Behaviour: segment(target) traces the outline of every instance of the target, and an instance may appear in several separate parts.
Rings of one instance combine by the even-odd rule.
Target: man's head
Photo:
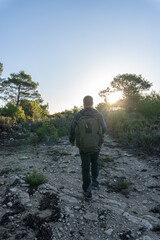
[[[89,107],[93,107],[93,98],[90,96],[85,96],[83,100],[83,102],[84,108]]]

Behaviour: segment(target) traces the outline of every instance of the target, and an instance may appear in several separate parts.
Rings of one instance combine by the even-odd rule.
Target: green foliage
[[[108,113],[107,120],[107,124],[110,132],[117,140],[117,141],[126,146],[131,147],[138,148],[145,152],[152,153],[156,151],[159,151],[160,147],[160,129],[159,122],[157,118],[149,119],[145,119],[142,115],[135,113],[137,114],[130,114],[125,112],[125,111],[120,110],[118,111],[111,111]]]
[[[1,113],[2,115],[7,117],[11,117],[15,123],[17,123],[21,122],[25,120],[25,114],[21,106],[17,106],[11,103],[7,103],[9,104],[6,104],[4,108],[1,109]]]
[[[48,142],[52,142],[53,141],[58,137],[57,130],[54,125],[49,123],[43,122],[41,126],[38,128],[36,133],[37,133],[39,143],[40,142],[44,142],[44,141]]]
[[[67,118],[61,117],[63,118],[55,119],[52,121],[54,125],[58,130],[59,136],[63,136],[68,135],[69,130],[71,122],[71,120]]]
[[[82,108],[79,108],[75,106],[74,106],[72,110],[66,110],[60,113],[58,113],[54,115],[55,119],[60,118],[65,118],[70,120],[71,122],[73,119],[75,114],[79,112],[81,109]]]
[[[52,121],[55,127],[57,128],[58,134],[59,137],[66,136],[69,134],[69,130],[71,125],[71,123],[75,114],[74,112],[66,110],[66,111],[60,114],[60,112],[57,116],[57,114],[54,115],[54,119]],[[76,111],[75,109],[74,111]]]
[[[105,98],[106,101],[108,95],[115,91],[122,92],[123,96],[123,103],[122,101],[123,107],[128,111],[134,111],[137,103],[140,99],[144,91],[149,90],[152,85],[150,82],[144,79],[143,79],[141,75],[138,76],[134,74],[123,74],[117,76],[111,81],[110,86],[103,90],[99,93],[100,96]]]
[[[124,180],[120,180],[114,183],[115,188],[116,186],[117,191],[121,192],[121,193],[127,197],[128,197],[129,193],[129,189],[130,183]]]
[[[6,174],[10,173],[12,170],[11,168],[5,168],[1,170],[0,173],[1,174],[3,175]]]
[[[132,97],[140,95],[141,92],[145,90],[147,90],[153,85],[148,81],[144,79],[143,79],[141,75],[138,76],[134,74],[123,74],[115,77],[111,83],[111,87],[115,90],[117,91],[121,91],[123,94],[125,98]]]
[[[97,110],[105,116],[103,117],[107,117],[107,114],[110,108],[110,104],[107,102],[102,102],[104,103],[99,103],[96,107]]]
[[[40,185],[41,184],[45,183],[45,178],[43,174],[40,174],[36,172],[38,171],[34,170],[31,174],[27,175],[25,179],[26,183],[30,184],[32,186],[36,187]]]
[[[68,133],[71,122],[70,120],[64,117],[63,117],[61,118],[60,118],[48,120],[44,122],[43,121],[37,122],[27,122],[23,124],[23,130],[27,135],[28,133],[28,143],[33,144],[33,145],[38,143],[41,142],[51,142],[57,139],[57,137],[60,137],[68,135]]]
[[[21,102],[21,106],[18,106],[12,103],[7,103],[4,107],[0,109],[0,114],[6,117],[10,117],[16,123],[27,121],[27,120],[32,122],[35,121],[39,121],[47,118],[47,109],[48,105],[40,105],[40,103],[33,101],[24,100],[22,101]]]
[[[130,183],[124,180],[119,181],[121,180],[118,181],[113,184],[120,189],[122,190],[123,189],[128,189],[130,185]]]
[[[24,71],[20,71],[18,74],[12,73],[8,79],[9,80],[5,80],[5,78],[2,83],[3,92],[3,96],[2,97],[4,101],[11,102],[15,104],[15,105],[19,105],[21,100],[25,99],[30,100],[35,100],[41,102],[42,100],[40,95],[36,89],[37,89],[38,85],[38,83],[35,83],[32,79],[30,75],[25,73]]]
[[[126,112],[123,110],[118,110],[116,111],[112,111],[108,112],[107,118],[106,120],[107,122],[107,126],[110,128],[108,129],[114,133],[118,131],[123,128],[124,122],[126,119]]]
[[[5,128],[9,129],[12,125],[12,118],[8,117],[0,116],[0,128],[5,129]]]
[[[78,107],[74,106],[72,110],[72,113],[75,114],[79,112],[80,110]]]
[[[36,133],[30,133],[28,138],[27,141],[28,143],[32,145],[36,145],[37,144],[39,140],[38,141],[38,137]]]
[[[106,163],[112,162],[115,160],[113,158],[109,156],[104,156],[106,157],[101,157],[98,162],[98,164],[100,168],[104,168]]]
[[[145,159],[146,158],[146,154],[145,153],[141,151],[140,153],[139,151],[138,157],[141,159]]]
[[[40,119],[42,110],[40,106],[37,102],[34,101],[22,100],[20,104],[22,107],[28,120],[35,121],[33,120],[38,120]]]
[[[105,156],[103,159],[103,161],[107,163],[110,162],[114,162],[114,159],[110,156]]]
[[[48,107],[48,105],[42,105],[38,102],[34,101],[22,100],[20,104],[22,107],[25,113],[26,117],[27,120],[32,121],[38,121],[44,119],[46,119],[48,114],[49,114],[47,109]]]
[[[49,107],[48,102],[47,104],[43,104],[42,106],[42,104],[40,105],[42,110],[41,115],[41,119],[44,119],[42,120],[47,119],[48,119],[49,115]]]
[[[18,123],[21,122],[25,121],[25,114],[21,106],[17,106],[17,110],[14,115],[13,117],[14,121]]]
[[[42,123],[42,121],[31,122],[27,121],[28,122],[24,122],[23,125],[23,131],[27,133],[31,133],[29,132],[33,133],[37,133],[36,132],[39,127],[41,127]]]
[[[158,115],[160,115],[160,94],[157,93],[153,91],[154,92],[152,92],[148,95],[144,97],[137,103],[136,107],[136,111],[141,113],[143,116],[151,118],[152,117]]]
[[[107,102],[108,97],[112,91],[111,90],[108,86],[106,89],[100,91],[99,93],[100,97],[104,98],[104,102]]]
[[[58,133],[58,137],[60,137],[67,136],[69,131],[67,127],[62,127],[57,129]]]

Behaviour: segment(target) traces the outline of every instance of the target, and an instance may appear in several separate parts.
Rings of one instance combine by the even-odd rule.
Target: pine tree
[[[32,100],[40,102],[42,102],[42,99],[40,94],[37,89],[37,88],[39,84],[33,81],[30,75],[25,73],[24,71],[20,71],[18,74],[12,73],[8,79],[6,80],[2,79],[1,82],[1,87],[3,92],[1,97],[4,101],[9,102],[11,102],[18,106],[20,105],[21,100],[25,100],[24,99],[28,100]]]

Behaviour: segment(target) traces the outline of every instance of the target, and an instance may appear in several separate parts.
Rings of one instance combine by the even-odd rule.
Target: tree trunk
[[[20,96],[21,84],[18,86],[18,90],[17,101],[16,105],[18,106],[20,101]]]

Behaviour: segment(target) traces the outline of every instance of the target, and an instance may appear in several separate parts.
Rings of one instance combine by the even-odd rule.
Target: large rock
[[[19,191],[19,196],[21,200],[21,202],[23,205],[27,205],[30,201],[30,198],[28,193],[26,192],[21,191],[20,193]]]
[[[125,217],[130,221],[136,224],[146,228],[146,229],[151,230],[153,228],[152,224],[148,221],[142,218],[136,217],[132,215],[131,216],[128,212],[124,212],[123,216]]]

